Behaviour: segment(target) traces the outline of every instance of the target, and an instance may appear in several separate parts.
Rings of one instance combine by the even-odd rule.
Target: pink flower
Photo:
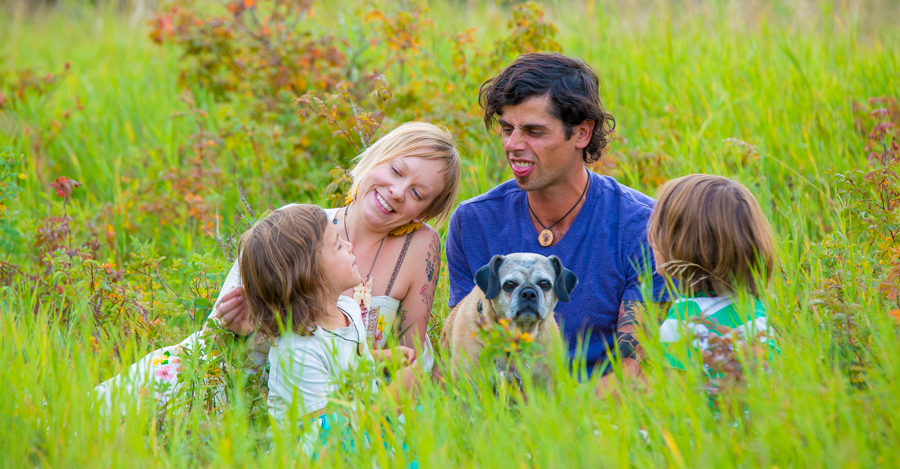
[[[168,366],[161,366],[156,372],[156,376],[164,380],[168,380],[174,378],[174,374],[170,373],[170,367]]]

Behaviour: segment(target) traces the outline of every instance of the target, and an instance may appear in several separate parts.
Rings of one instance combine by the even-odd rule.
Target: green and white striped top
[[[736,300],[730,296],[719,296],[715,297],[698,296],[678,298],[671,306],[667,317],[660,327],[660,340],[663,344],[666,361],[674,368],[685,369],[683,359],[700,360],[700,354],[690,353],[698,350],[702,352],[708,350],[708,335],[755,337],[758,332],[763,331],[767,334],[759,340],[774,347],[773,332],[768,326],[765,308],[759,300],[753,298],[752,310],[746,305],[736,304]],[[702,324],[687,321],[696,316],[704,318],[720,326],[728,327],[729,331],[723,334]],[[689,340],[690,347],[676,348],[676,343]]]

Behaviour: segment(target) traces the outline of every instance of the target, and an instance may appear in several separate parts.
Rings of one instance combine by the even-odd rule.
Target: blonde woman
[[[428,373],[433,365],[432,346],[427,336],[427,326],[431,313],[440,267],[441,244],[439,236],[426,222],[442,223],[451,211],[457,192],[461,168],[459,155],[449,131],[427,123],[412,122],[401,125],[380,139],[355,159],[356,165],[351,172],[353,182],[347,206],[325,210],[342,239],[353,243],[353,253],[364,282],[344,293],[360,305],[369,346],[376,351],[395,344],[417,350],[417,365]],[[113,388],[120,383],[127,386],[126,395],[142,392],[149,380],[165,382],[164,393],[157,393],[158,400],[167,401],[178,390],[177,361],[181,349],[203,346],[203,330],[179,344],[152,352],[129,369],[97,387],[98,392],[108,404]],[[238,335],[250,336],[254,329],[244,298],[238,259],[228,274],[210,316]],[[251,363],[259,365],[265,362],[268,349],[266,341],[253,338],[254,350]]]

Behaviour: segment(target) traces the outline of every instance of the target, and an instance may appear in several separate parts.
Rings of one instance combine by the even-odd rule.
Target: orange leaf
[[[889,311],[888,315],[897,322],[900,323],[900,309],[894,309],[890,311]]]

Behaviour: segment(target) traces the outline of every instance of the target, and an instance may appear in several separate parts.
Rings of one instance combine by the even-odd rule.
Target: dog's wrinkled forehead
[[[555,273],[554,268],[550,261],[547,257],[538,254],[528,253],[515,253],[506,256],[503,262],[498,269],[498,275],[502,283],[507,280],[513,280],[519,283],[535,283],[541,280],[547,280],[553,283],[555,279]]]

